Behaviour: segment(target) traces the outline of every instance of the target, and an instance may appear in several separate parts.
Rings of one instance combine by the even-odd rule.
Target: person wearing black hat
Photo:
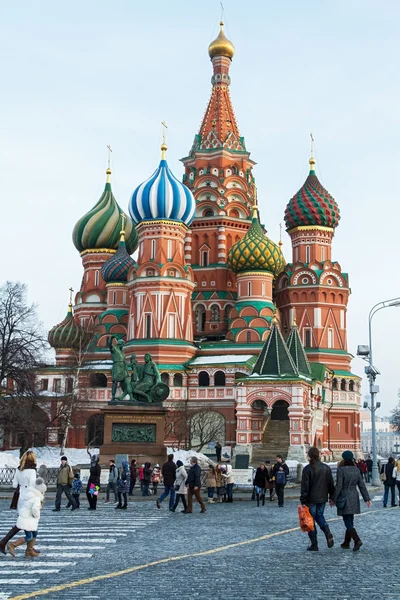
[[[58,472],[57,481],[57,487],[55,505],[53,512],[59,512],[61,507],[61,501],[62,493],[64,492],[68,500],[70,505],[72,505],[72,511],[76,510],[77,506],[71,492],[74,475],[71,467],[68,463],[68,460],[66,456],[61,456],[61,464]]]
[[[344,549],[349,549],[351,540],[354,541],[353,551],[358,551],[362,545],[362,543],[354,526],[354,515],[361,513],[359,497],[360,493],[368,507],[372,504],[363,478],[358,468],[355,464],[353,453],[348,450],[343,452],[342,457],[343,460],[339,463],[337,471],[337,479],[335,497],[334,501],[337,507],[337,514],[343,517],[343,521],[346,529],[344,542],[340,546]]]

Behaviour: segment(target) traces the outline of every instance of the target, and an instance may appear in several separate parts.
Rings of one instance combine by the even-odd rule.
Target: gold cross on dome
[[[112,148],[111,150],[111,145],[109,145],[111,144],[107,145],[108,153],[108,169],[110,169],[111,156]]]
[[[314,154],[314,140],[313,135],[314,134],[310,133],[311,143],[311,158],[313,158]]]
[[[74,291],[72,287],[70,289],[69,287],[70,296],[70,300],[69,302],[72,306],[72,297],[73,291]]]
[[[167,125],[165,121],[162,121],[161,123],[163,127],[163,145],[167,144],[166,143],[166,135]]]

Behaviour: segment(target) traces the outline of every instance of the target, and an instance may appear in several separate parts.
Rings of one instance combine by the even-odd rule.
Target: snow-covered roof
[[[190,366],[205,365],[215,364],[236,363],[246,363],[254,355],[222,355],[218,356],[202,356],[196,358],[190,362]]]

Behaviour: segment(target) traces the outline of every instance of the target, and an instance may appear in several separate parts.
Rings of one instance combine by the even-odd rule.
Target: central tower
[[[209,46],[209,54],[213,67],[211,96],[199,130],[188,156],[182,159],[185,169],[184,182],[192,191],[196,201],[196,213],[185,241],[185,257],[193,267],[196,287],[193,294],[194,328],[195,336],[218,340],[227,334],[228,315],[236,300],[237,285],[235,276],[227,266],[227,256],[230,248],[244,236],[251,223],[251,213],[255,197],[255,186],[252,171],[254,164],[246,148],[244,139],[240,135],[229,92],[230,80],[230,68],[235,49],[225,35],[223,22],[221,22],[219,35]]]

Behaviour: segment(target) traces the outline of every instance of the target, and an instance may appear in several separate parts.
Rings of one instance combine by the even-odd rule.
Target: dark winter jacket
[[[151,463],[146,461],[143,473],[144,476],[143,481],[146,484],[151,482],[151,473],[152,475]]]
[[[117,491],[120,493],[128,493],[130,484],[130,471],[129,466],[127,461],[123,461],[122,463],[121,472],[118,482]]]
[[[281,467],[286,476],[284,485],[286,485],[287,479],[289,475],[289,469],[285,462],[279,463],[277,462],[274,466],[272,470],[272,476],[275,477],[275,485],[279,485],[276,480],[276,476]]]
[[[101,469],[100,465],[97,463],[95,464],[91,464],[90,470],[90,474],[88,482],[90,484],[92,483],[98,486],[100,486],[100,481]]]
[[[253,481],[253,485],[264,489],[266,486],[267,481],[269,481],[269,476],[267,468],[261,469],[259,466],[256,471],[255,476]]]
[[[370,501],[370,499],[364,480],[358,468],[355,466],[339,466],[337,470],[337,478],[334,502],[343,490],[346,501],[343,509],[337,509],[337,514],[340,516],[351,514],[361,514],[359,494],[361,494],[365,502]]]
[[[301,485],[300,503],[303,505],[319,504],[326,503],[330,499],[334,499],[335,489],[331,468],[318,460],[317,460],[314,465],[309,464],[303,469]]]
[[[201,486],[201,470],[200,466],[196,463],[191,466],[191,467],[189,471],[186,483],[189,487],[190,488],[198,487],[199,489]]]
[[[74,478],[73,482],[72,483],[72,490],[71,490],[73,495],[78,495],[82,492],[83,486],[82,481],[78,478]]]
[[[366,463],[368,472],[372,472],[372,469],[373,463],[372,459],[366,459]]]
[[[135,460],[135,462],[131,461],[130,470],[130,476],[132,480],[136,480],[137,478],[137,465]]]
[[[162,470],[163,482],[165,486],[173,486],[176,478],[176,464],[172,461],[168,461],[162,465]]]
[[[386,465],[382,466],[381,473],[385,472],[386,476],[386,480],[384,481],[384,485],[387,486],[391,487],[396,485],[396,479],[393,475],[393,471],[395,467],[395,463],[387,463]]]

